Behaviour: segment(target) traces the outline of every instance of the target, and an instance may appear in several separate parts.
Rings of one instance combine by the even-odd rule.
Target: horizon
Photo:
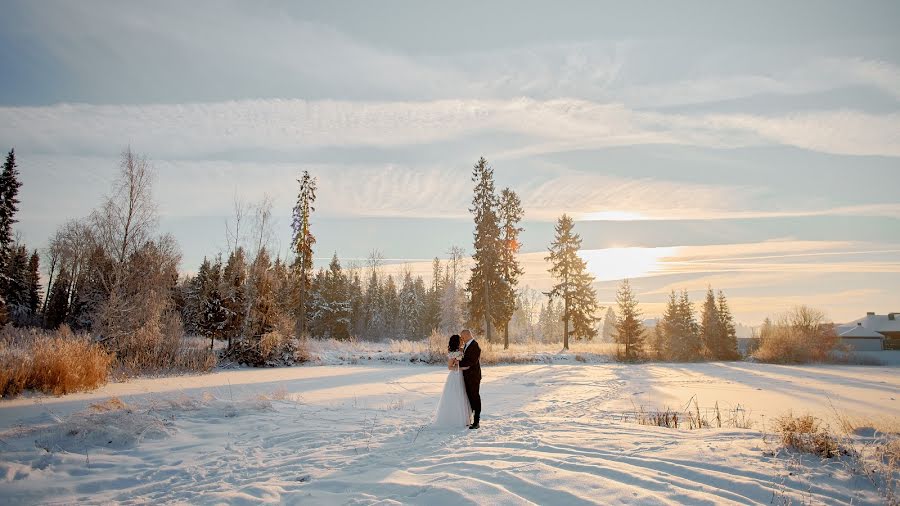
[[[863,9],[835,2],[703,7],[698,3],[642,9],[612,4],[584,3],[577,8],[467,3],[454,8],[400,2],[335,6],[310,3],[252,5],[90,3],[8,2],[0,26],[0,62],[5,70],[0,89],[0,148],[15,148],[22,181],[17,229],[28,248],[44,248],[55,229],[69,219],[86,216],[108,190],[122,150],[129,146],[156,166],[160,230],[174,234],[183,253],[181,273],[195,271],[202,259],[227,250],[225,227],[236,195],[251,205],[268,195],[273,201],[273,252],[286,257],[297,178],[304,169],[320,180],[313,225],[317,268],[332,258],[361,259],[374,249],[428,279],[433,258],[458,245],[471,254],[471,167],[483,155],[494,168],[498,189],[507,186],[519,193],[525,211],[522,258],[526,273],[519,286],[544,289],[551,283],[543,262],[557,216],[573,215],[602,305],[610,305],[619,279],[630,278],[646,318],[658,317],[669,289],[688,289],[695,303],[708,285],[726,292],[737,321],[750,326],[800,303],[817,307],[837,323],[900,310],[900,37],[893,22],[900,18],[899,4],[871,2]],[[815,24],[802,22],[809,8],[818,11]]]

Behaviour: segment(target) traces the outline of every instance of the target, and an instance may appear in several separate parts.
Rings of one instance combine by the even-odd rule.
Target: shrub
[[[161,321],[153,318],[135,331],[120,338],[116,345],[118,365],[125,374],[137,374],[149,372],[199,372],[211,370],[216,364],[216,355],[204,346],[198,346],[185,338],[180,317],[176,312],[168,312],[162,315]]]
[[[254,366],[277,366],[292,365],[298,362],[304,362],[309,360],[310,356],[307,337],[295,338],[293,322],[283,315],[279,315],[270,330],[264,333],[257,338],[245,338],[234,343],[231,349],[226,351],[225,356],[239,363]]]
[[[806,415],[798,417],[789,414],[775,419],[775,431],[779,436],[784,446],[801,452],[813,454],[826,458],[830,458],[849,453],[839,443],[838,439],[831,433],[827,426],[822,425],[821,420],[810,415]]]
[[[762,362],[783,363],[798,363],[823,362],[831,360],[833,350],[838,341],[833,324],[826,322],[825,316],[821,311],[805,306],[798,306],[787,313],[780,315],[774,324],[765,326],[760,336],[760,344],[753,357]]]
[[[94,389],[106,383],[114,357],[84,334],[75,335],[65,325],[58,330],[50,333],[32,330],[3,329],[0,350],[0,396],[11,397],[19,394],[26,388],[57,395]]]

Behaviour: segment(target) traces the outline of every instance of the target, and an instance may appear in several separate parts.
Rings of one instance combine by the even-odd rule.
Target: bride
[[[449,341],[448,348],[449,354],[448,365],[449,373],[445,383],[443,392],[438,404],[434,417],[433,425],[438,427],[451,428],[464,428],[469,424],[472,411],[466,393],[463,377],[459,367],[460,349],[460,335],[452,335]]]

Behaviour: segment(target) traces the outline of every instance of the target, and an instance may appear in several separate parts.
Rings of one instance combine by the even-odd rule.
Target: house
[[[854,326],[842,326],[837,328],[838,333],[840,340],[840,344],[845,346],[854,351],[882,351],[884,348],[884,343],[885,337],[879,333],[866,328],[860,323]],[[840,329],[847,329],[842,331]]]
[[[883,345],[884,349],[889,349],[896,350],[900,349],[900,313],[889,313],[885,315],[879,315],[872,312],[868,312],[865,317],[852,321],[845,325],[839,326],[836,330],[840,336],[845,332],[855,330],[854,327],[861,327],[868,331],[877,333],[884,336]],[[857,330],[856,333],[863,332]]]

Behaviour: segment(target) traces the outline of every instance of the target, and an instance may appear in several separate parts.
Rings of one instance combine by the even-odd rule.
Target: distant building
[[[856,320],[836,327],[836,331],[840,337],[842,342],[849,345],[858,344],[867,350],[874,346],[880,335],[882,349],[900,349],[900,313],[889,313],[885,315],[878,315],[873,312],[868,312],[865,317]]]
[[[841,326],[837,329],[841,344],[855,351],[882,351],[884,348],[884,341],[885,337],[880,333],[864,328],[860,322],[853,326]]]

